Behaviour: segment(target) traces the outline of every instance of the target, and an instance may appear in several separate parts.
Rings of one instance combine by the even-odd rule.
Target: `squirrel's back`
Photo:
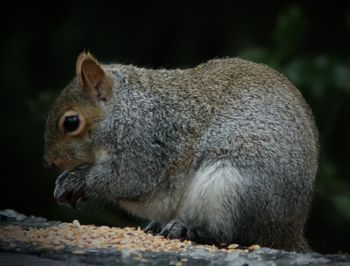
[[[126,77],[129,88],[140,94],[147,94],[153,100],[157,99],[163,103],[162,111],[166,113],[166,119],[173,119],[172,124],[180,121],[181,125],[191,129],[191,133],[195,133],[206,145],[210,139],[206,139],[205,131],[211,131],[213,126],[222,128],[229,127],[241,130],[243,126],[249,123],[255,126],[249,130],[252,134],[264,126],[271,136],[277,135],[292,134],[302,142],[306,139],[312,140],[311,144],[317,151],[318,143],[318,135],[312,113],[301,94],[285,76],[265,65],[237,58],[228,58],[226,59],[214,59],[190,69],[154,70],[122,65],[106,65],[106,70],[115,71]],[[219,134],[218,139],[223,137]]]

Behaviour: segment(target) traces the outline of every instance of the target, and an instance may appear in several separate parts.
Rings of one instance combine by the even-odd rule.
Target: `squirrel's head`
[[[103,69],[96,59],[90,53],[82,52],[78,57],[76,63],[76,76],[68,86],[63,90],[54,103],[47,119],[45,133],[45,147],[44,160],[50,166],[56,167],[61,170],[71,170],[77,166],[86,164],[93,163],[94,159],[94,155],[92,151],[92,137],[97,126],[102,118],[103,108],[111,97],[112,93],[113,81]]]

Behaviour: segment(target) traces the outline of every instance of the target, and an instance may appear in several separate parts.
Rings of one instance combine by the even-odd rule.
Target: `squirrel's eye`
[[[77,115],[74,115],[70,116],[66,116],[64,121],[63,125],[65,132],[71,132],[76,130],[77,129],[78,129],[80,122],[79,116]]]
[[[59,127],[62,133],[67,135],[74,136],[78,135],[82,133],[86,127],[86,122],[83,116],[77,112],[72,110],[71,110],[64,113],[59,122]]]

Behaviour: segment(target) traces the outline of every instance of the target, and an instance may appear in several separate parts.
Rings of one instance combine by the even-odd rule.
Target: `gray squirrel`
[[[51,166],[63,171],[57,179],[54,194],[59,203],[74,207],[81,200],[90,197],[97,197],[119,205],[131,213],[152,221],[144,230],[170,238],[186,239],[201,243],[221,244],[238,243],[242,245],[258,244],[268,247],[287,250],[304,251],[310,249],[303,235],[304,228],[311,202],[318,161],[318,134],[311,111],[298,90],[281,74],[267,66],[236,58],[214,59],[190,69],[154,70],[119,64],[101,64],[89,53],[83,52],[78,56],[76,64],[76,76],[58,97],[53,105],[46,122],[44,160]]]

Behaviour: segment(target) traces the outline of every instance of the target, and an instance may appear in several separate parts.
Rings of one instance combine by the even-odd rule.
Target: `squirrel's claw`
[[[61,194],[56,197],[57,200],[59,204],[65,205],[71,207],[75,209],[80,201],[85,199],[83,191],[80,190],[76,192],[70,191],[65,191]]]
[[[158,235],[160,235],[166,237],[170,239],[178,239],[183,240],[188,239],[188,233],[190,230],[184,223],[176,219],[171,221],[167,224],[164,227]]]
[[[158,234],[161,230],[162,229],[162,225],[158,222],[154,221],[151,221],[144,229],[143,231],[146,233],[150,233],[154,235]]]
[[[87,198],[85,194],[85,177],[78,175],[76,171],[65,171],[56,179],[56,185],[54,193],[54,197],[55,197],[59,204],[68,206],[76,209],[77,204],[82,200],[86,200]]]

